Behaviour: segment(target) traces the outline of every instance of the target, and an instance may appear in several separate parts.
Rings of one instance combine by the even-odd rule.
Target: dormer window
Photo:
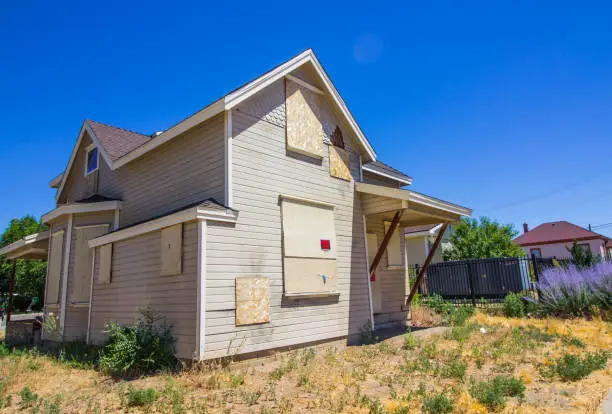
[[[99,152],[97,147],[92,146],[87,149],[86,159],[85,176],[86,176],[98,170],[99,162]]]

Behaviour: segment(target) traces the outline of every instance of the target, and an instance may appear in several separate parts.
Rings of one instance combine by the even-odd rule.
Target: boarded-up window
[[[99,275],[98,279],[100,284],[111,284],[112,253],[112,244],[109,244],[101,246],[100,245],[99,252],[100,257],[99,262]]]
[[[238,277],[236,280],[236,326],[262,323],[270,322],[270,301],[269,290],[270,282],[268,277]]]
[[[178,224],[161,230],[161,264],[160,275],[165,276],[182,274],[182,224]]]
[[[346,150],[333,146],[329,146],[329,157],[330,175],[333,177],[342,179],[347,181],[351,181],[352,176],[350,170],[350,153]]]
[[[387,252],[387,266],[402,266],[403,261],[402,258],[403,254],[402,253],[401,247],[399,229],[399,225],[395,230],[389,242],[386,250]],[[385,234],[387,233],[389,228],[391,224],[389,221],[384,223],[385,230]]]
[[[108,225],[101,225],[99,226],[92,226],[79,228],[75,228],[76,237],[75,241],[74,264],[72,277],[70,301],[73,303],[85,302],[89,301],[92,266],[92,254],[88,244],[89,240],[104,235],[108,230]]]
[[[63,260],[64,242],[64,231],[59,231],[52,234],[50,246],[51,251],[50,254],[50,262],[48,266],[46,305],[58,304],[59,299],[59,285],[61,277],[62,264]]]
[[[284,263],[284,276],[285,294],[289,295],[312,294],[331,292],[335,292],[337,288],[336,263],[336,238],[333,208],[287,198],[282,198],[282,220]]]
[[[319,112],[319,103],[317,94],[307,88],[287,79],[286,82],[286,119],[287,149],[320,158],[324,156],[323,129]]]

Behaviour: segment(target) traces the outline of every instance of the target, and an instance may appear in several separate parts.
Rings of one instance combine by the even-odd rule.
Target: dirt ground
[[[72,368],[59,361],[40,355],[12,355],[0,357],[0,390],[3,412],[21,411],[46,413],[69,412],[231,412],[244,413],[301,412],[348,412],[397,413],[420,412],[425,404],[441,400],[450,402],[453,413],[484,413],[491,410],[472,396],[473,385],[480,381],[489,381],[498,376],[512,377],[523,382],[525,389],[523,398],[507,396],[494,410],[502,412],[546,413],[551,412],[597,412],[612,385],[612,363],[580,380],[568,383],[545,375],[546,369],[565,352],[577,355],[612,349],[612,325],[598,320],[514,319],[478,314],[462,327],[429,329],[394,337],[376,344],[352,347],[339,351],[334,348],[296,351],[264,359],[247,361],[221,366],[202,365],[175,375],[161,374],[128,381],[115,380],[92,369]],[[153,388],[147,398],[139,396],[139,391]]]

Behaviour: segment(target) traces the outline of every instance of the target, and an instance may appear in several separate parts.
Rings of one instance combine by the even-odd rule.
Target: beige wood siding
[[[237,225],[208,222],[206,272],[206,330],[205,357],[210,358],[238,352],[244,353],[354,334],[369,320],[369,310],[364,236],[360,201],[354,192],[354,183],[330,177],[327,154],[321,162],[305,156],[287,154],[284,129],[277,116],[283,112],[284,99],[276,83],[232,113],[233,127],[233,186],[234,208],[240,211]],[[283,298],[283,278],[280,194],[296,196],[333,204],[337,247],[337,268],[339,297],[314,298],[294,300]],[[262,276],[270,278],[270,324],[235,327],[235,279],[239,276]],[[352,153],[350,161],[352,176],[359,177],[359,158]],[[262,108],[259,102],[264,102],[271,115],[254,114],[253,108]],[[347,142],[355,142],[345,126],[340,122]]]
[[[45,303],[50,305],[59,303],[60,286],[63,256],[64,236],[65,232],[61,230],[55,232],[51,235],[50,252],[50,258],[48,266],[48,273],[46,290],[47,288]]]
[[[99,173],[100,177],[99,192],[106,196],[121,199],[123,203],[123,209],[120,216],[120,227],[128,225],[158,216],[208,198],[215,198],[219,203],[224,203],[224,168],[224,119],[222,114],[209,120],[132,162],[112,172],[107,165],[101,162]]]
[[[131,324],[138,315],[138,309],[149,306],[158,312],[172,327],[172,332],[177,340],[176,345],[178,356],[182,358],[192,358],[195,350],[197,299],[197,255],[198,235],[196,223],[192,222],[183,225],[183,273],[175,276],[160,276],[161,261],[160,256],[161,230],[118,242],[113,243],[112,282],[108,285],[98,283],[99,261],[98,247],[94,266],[95,278],[92,301],[91,338],[94,343],[101,343],[105,340],[104,328],[107,321],[115,321],[121,324]]]
[[[78,269],[77,262],[77,256],[79,252],[77,236],[78,231],[77,227],[97,225],[106,225],[109,229],[112,224],[113,218],[113,212],[101,212],[101,213],[81,215],[75,215],[73,219],[73,227],[70,254],[68,272],[66,313],[64,323],[64,340],[68,341],[73,340],[85,340],[86,336],[90,287],[91,270],[90,261],[87,259],[89,270],[85,269],[86,273],[85,283],[87,288],[85,290],[86,297],[85,301],[77,300],[72,295],[76,288],[75,283]],[[89,257],[91,257],[91,251],[87,248]],[[101,158],[99,162],[103,162]]]
[[[58,201],[60,203],[69,203],[86,198],[96,193],[98,186],[99,170],[85,177],[86,150],[93,142],[87,133],[85,133],[79,147],[70,172],[66,181],[61,197]],[[100,153],[99,162],[99,168],[103,163],[106,167],[106,163]]]

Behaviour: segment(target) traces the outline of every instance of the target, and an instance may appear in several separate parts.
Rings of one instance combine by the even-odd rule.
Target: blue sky
[[[3,178],[0,211],[0,228],[12,218],[29,213],[39,216],[54,207],[54,191],[48,187],[49,180],[64,169],[84,117],[145,133],[165,129],[243,83],[309,47],[314,49],[381,159],[414,177],[413,189],[471,207],[475,216],[486,215],[519,228],[525,219],[533,226],[545,221],[564,219],[583,226],[612,223],[612,24],[612,6],[604,3],[574,2],[471,2],[469,6],[440,2],[377,2],[332,6],[330,2],[283,2],[262,8],[255,2],[226,4],[133,2],[4,2],[0,3],[0,166]],[[612,237],[612,226],[601,230]]]

